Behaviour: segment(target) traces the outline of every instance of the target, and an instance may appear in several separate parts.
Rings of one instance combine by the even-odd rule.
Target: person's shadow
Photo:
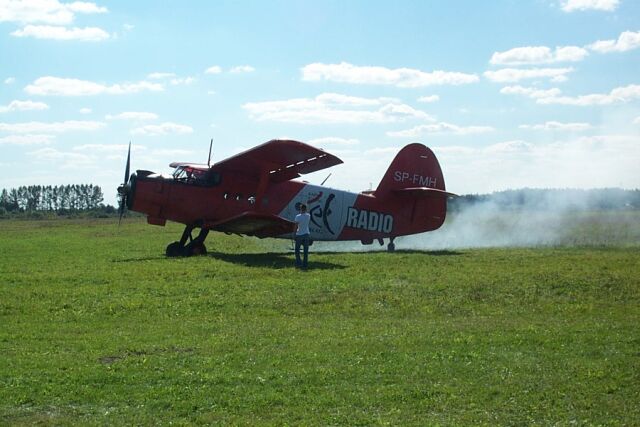
[[[241,265],[249,267],[268,267],[276,269],[290,269],[294,268],[295,258],[286,253],[277,253],[273,252],[263,253],[253,253],[247,254],[235,253],[213,252],[209,251],[208,256],[227,262]],[[310,259],[309,264],[309,270],[319,270],[342,269],[347,268],[343,265],[314,259]]]

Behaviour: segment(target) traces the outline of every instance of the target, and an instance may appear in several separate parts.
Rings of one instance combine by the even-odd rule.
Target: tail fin
[[[374,194],[378,197],[383,197],[392,192],[409,188],[416,189],[423,188],[445,191],[445,184],[441,168],[437,159],[432,151],[427,147],[418,143],[414,143],[406,146],[398,153],[385,174]]]

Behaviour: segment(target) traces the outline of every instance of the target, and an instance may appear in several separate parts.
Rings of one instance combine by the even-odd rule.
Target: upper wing
[[[201,164],[186,162],[171,162],[169,166],[173,168],[180,167],[185,167],[197,170],[209,170],[209,166],[205,164]]]
[[[244,212],[242,214],[216,222],[206,222],[202,225],[207,228],[222,232],[242,234],[261,238],[268,237],[274,237],[293,232],[295,228],[296,223],[279,216],[271,214],[252,212]]]
[[[235,171],[259,178],[261,174],[268,172],[270,181],[275,182],[281,182],[296,178],[302,175],[343,163],[339,158],[307,144],[292,140],[272,140],[214,164],[212,168],[217,171]]]

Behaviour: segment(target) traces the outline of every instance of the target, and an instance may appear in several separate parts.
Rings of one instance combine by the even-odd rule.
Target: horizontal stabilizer
[[[456,197],[459,195],[442,190],[434,188],[424,187],[407,187],[409,188],[393,189],[393,193],[400,195],[405,196],[416,198],[439,198]]]
[[[245,212],[241,214],[221,221],[213,222],[206,222],[202,225],[205,228],[228,233],[243,234],[262,238],[279,236],[284,234],[293,232],[295,228],[295,223],[277,215],[263,213],[249,212]]]

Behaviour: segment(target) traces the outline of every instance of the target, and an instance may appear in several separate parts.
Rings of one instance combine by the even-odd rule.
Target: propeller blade
[[[129,144],[127,159],[125,171],[124,181],[122,182],[126,185],[127,184],[129,180],[130,164],[130,159],[131,145],[131,141]]]

